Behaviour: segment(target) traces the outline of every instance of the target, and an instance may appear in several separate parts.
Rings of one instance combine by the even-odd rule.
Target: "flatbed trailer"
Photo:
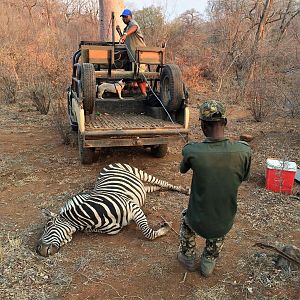
[[[162,157],[166,155],[168,148],[168,144],[180,139],[187,139],[189,122],[188,94],[184,85],[179,67],[175,64],[165,64],[165,47],[145,47],[137,48],[134,54],[135,60],[130,62],[127,45],[116,43],[113,33],[112,42],[81,41],[78,50],[73,54],[72,65],[72,82],[68,90],[68,113],[72,129],[78,131],[79,159],[84,164],[91,164],[94,160],[98,148],[129,146],[143,146],[151,148],[151,153],[156,157]],[[121,79],[126,83],[122,93],[124,99],[116,98],[116,94],[103,94],[104,99],[97,98],[97,87],[103,83],[111,83],[115,84]],[[146,82],[148,87],[147,96],[143,96],[135,86],[142,81]]]
[[[122,100],[115,98],[106,99],[104,100],[96,99],[95,114],[94,118],[87,118],[84,114],[83,106],[74,98],[72,107],[75,107],[76,114],[79,121],[78,135],[79,141],[79,155],[80,159],[83,164],[88,164],[93,162],[95,158],[95,150],[100,148],[138,146],[150,147],[152,155],[156,157],[162,157],[166,155],[168,144],[176,142],[180,138],[187,138],[189,130],[188,127],[188,109],[185,110],[181,123],[171,121],[162,107],[149,107],[146,100],[137,99],[130,97]]]

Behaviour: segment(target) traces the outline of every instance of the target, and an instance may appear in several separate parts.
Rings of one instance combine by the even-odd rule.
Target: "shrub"
[[[41,79],[37,79],[27,84],[24,90],[24,94],[31,100],[32,100],[34,105],[40,113],[46,115],[48,114],[51,100],[55,97],[55,92],[51,84],[46,80]]]
[[[68,145],[72,145],[72,146],[76,145],[77,141],[77,137],[76,132],[72,131],[71,128],[68,118],[67,111],[66,102],[64,99],[60,98],[56,101],[52,102],[51,106],[53,115],[52,118],[53,125],[55,129],[60,136],[63,144]]]
[[[16,77],[8,71],[3,68],[1,68],[0,73],[1,71],[0,84],[0,91],[2,100],[6,103],[15,103],[16,101],[17,94],[18,90],[18,83]]]

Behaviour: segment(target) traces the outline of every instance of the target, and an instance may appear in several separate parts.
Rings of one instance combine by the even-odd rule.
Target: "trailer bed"
[[[141,113],[137,114],[131,113],[133,114],[117,113],[110,114],[108,113],[99,113],[93,120],[86,124],[86,131],[97,131],[125,130],[160,129],[179,129],[183,128],[183,125],[169,121],[154,118]]]

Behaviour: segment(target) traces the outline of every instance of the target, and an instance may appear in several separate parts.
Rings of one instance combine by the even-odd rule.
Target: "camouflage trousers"
[[[196,241],[195,243],[196,234],[188,225],[186,222],[184,217],[185,217],[187,209],[183,209],[182,214],[180,232],[180,249],[179,247],[180,252],[190,259],[194,259],[196,256]],[[213,239],[206,239],[206,245],[203,251],[202,255],[208,258],[217,258],[222,249],[224,242],[225,236],[222,237]]]

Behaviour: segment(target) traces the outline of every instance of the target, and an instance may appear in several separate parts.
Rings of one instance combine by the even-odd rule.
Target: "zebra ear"
[[[48,209],[42,209],[42,215],[48,219],[50,219],[56,216],[58,215],[52,212]]]

